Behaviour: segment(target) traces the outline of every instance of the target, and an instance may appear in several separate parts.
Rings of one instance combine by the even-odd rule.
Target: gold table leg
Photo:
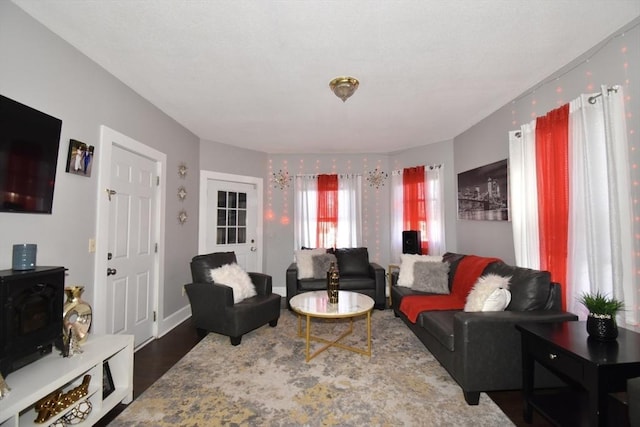
[[[367,345],[366,350],[341,343],[340,341],[351,334],[353,331],[353,318],[358,316],[349,317],[349,328],[335,339],[329,340],[315,336],[311,334],[311,315],[306,315],[306,326],[305,337],[306,341],[305,346],[306,347],[305,356],[306,362],[308,362],[326,350],[331,347],[336,347],[360,354],[366,355],[370,357],[372,348],[371,339],[371,310],[366,313],[367,317]],[[310,341],[314,341],[326,344],[326,345],[317,350],[312,354],[310,354]],[[298,336],[302,338],[302,315],[298,314]]]

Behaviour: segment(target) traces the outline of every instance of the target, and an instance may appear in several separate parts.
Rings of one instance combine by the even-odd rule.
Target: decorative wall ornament
[[[376,169],[368,172],[366,179],[370,187],[374,187],[377,189],[382,186],[383,186],[388,176],[386,172],[381,171],[380,169],[376,168]]]
[[[292,179],[288,171],[279,170],[278,173],[272,172],[272,182],[274,183],[274,187],[278,187],[282,190],[289,187],[290,183]]]
[[[179,177],[184,179],[186,177],[187,173],[187,166],[185,163],[181,163],[178,168],[178,173]]]
[[[187,192],[185,187],[184,186],[180,186],[178,189],[177,195],[179,200],[182,201],[184,201],[187,195]]]
[[[185,210],[181,210],[178,215],[178,220],[181,226],[182,225],[187,222],[188,217],[187,213]]]

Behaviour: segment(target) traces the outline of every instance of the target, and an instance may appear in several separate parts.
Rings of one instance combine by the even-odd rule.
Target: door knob
[[[117,273],[117,270],[113,268],[107,268],[107,276],[114,275]]]
[[[252,246],[250,249],[251,252],[256,252],[257,250],[257,248]]]

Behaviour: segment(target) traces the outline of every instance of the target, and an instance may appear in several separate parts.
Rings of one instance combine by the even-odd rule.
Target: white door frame
[[[158,337],[158,326],[164,315],[163,310],[164,282],[164,256],[166,192],[166,179],[165,175],[167,159],[165,154],[103,125],[100,128],[100,148],[98,167],[98,186],[96,232],[96,244],[94,282],[94,294],[92,328],[93,332],[97,334],[105,334],[107,330],[106,325],[106,305],[107,291],[106,287],[107,279],[106,273],[108,266],[107,256],[108,252],[109,204],[107,189],[110,184],[112,152],[112,147],[115,145],[156,162],[156,171],[159,177],[159,189],[155,209],[158,214],[153,238],[158,244],[158,250],[154,265],[155,275],[152,308],[157,315],[157,321],[153,323],[152,334],[153,338]]]
[[[200,175],[199,219],[199,245],[198,250],[199,254],[204,254],[207,250],[206,246],[207,218],[207,181],[211,180],[231,182],[248,184],[252,184],[256,186],[257,207],[258,211],[256,217],[256,237],[258,241],[256,246],[257,250],[257,264],[260,272],[264,271],[263,262],[263,251],[264,247],[263,238],[263,178],[201,170]]]

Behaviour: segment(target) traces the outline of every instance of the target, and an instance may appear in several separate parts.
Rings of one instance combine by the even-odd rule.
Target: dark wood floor
[[[134,356],[134,400],[143,392],[196,345],[200,339],[197,335],[193,326],[189,319],[161,338],[151,342],[136,352]],[[548,427],[552,425],[535,413],[532,424],[526,424],[522,417],[522,399],[519,391],[509,391],[507,392],[494,392],[488,393],[492,399],[513,422],[516,426],[539,427]],[[106,426],[127,406],[120,404],[97,423],[96,426]]]

